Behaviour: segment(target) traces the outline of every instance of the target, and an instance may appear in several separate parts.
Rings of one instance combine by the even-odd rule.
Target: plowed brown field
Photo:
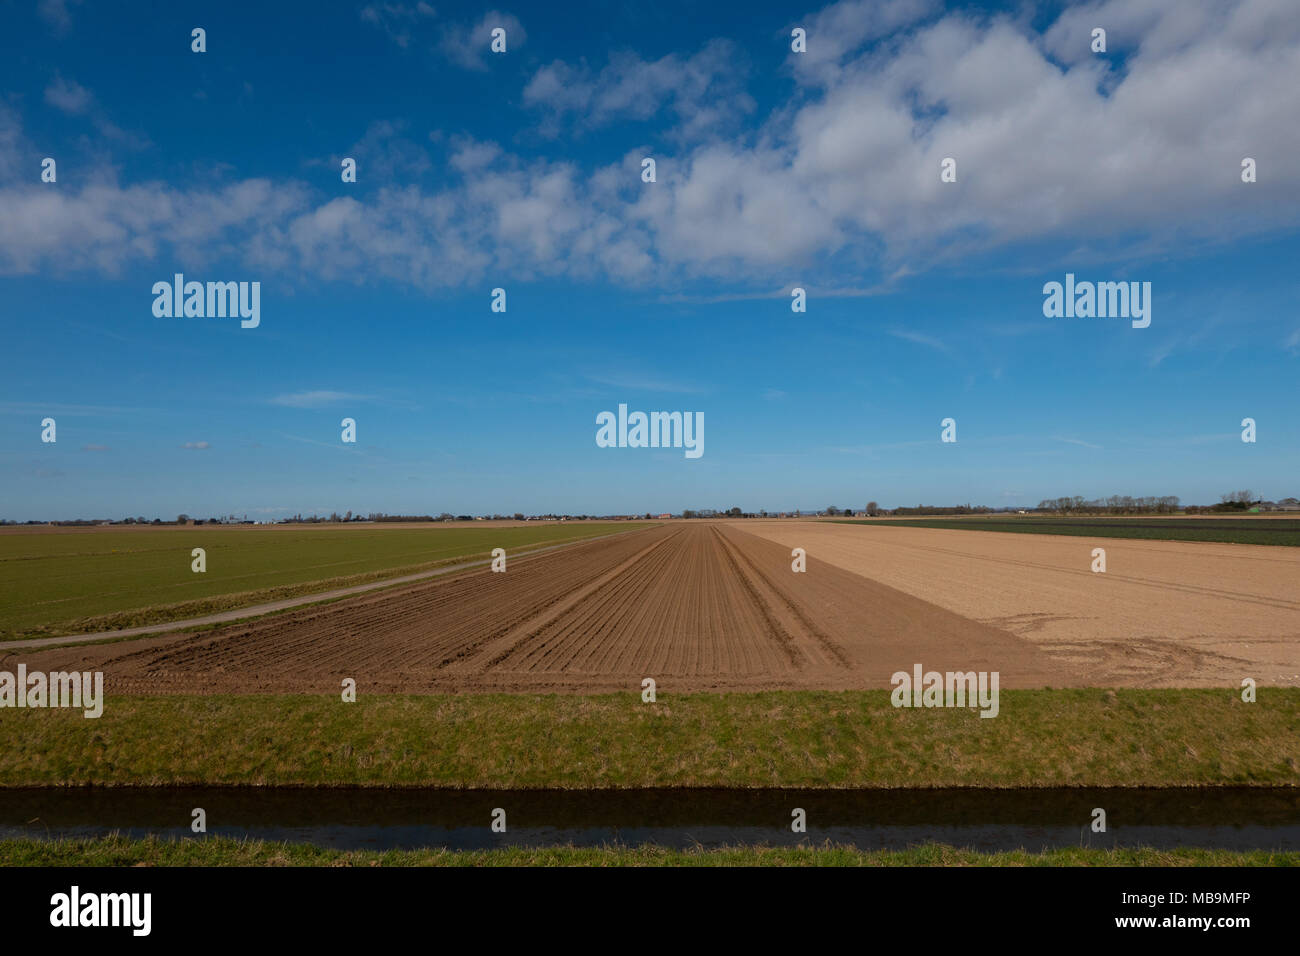
[[[359,692],[639,690],[642,678],[652,677],[664,691],[790,688],[845,689],[890,687],[890,675],[920,662],[926,670],[999,671],[1002,687],[1066,686],[1088,682],[1073,662],[1003,628],[982,623],[810,555],[809,573],[792,573],[790,548],[726,524],[683,521],[511,561],[505,574],[475,570],[195,634],[174,634],[106,645],[11,652],[0,658],[0,668],[11,669],[20,661],[37,670],[103,670],[109,693],[196,693],[339,692],[342,679],[355,678]]]

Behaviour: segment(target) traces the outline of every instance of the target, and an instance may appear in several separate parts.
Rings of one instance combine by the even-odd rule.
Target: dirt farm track
[[[921,664],[925,670],[999,671],[1002,688],[1085,686],[1238,686],[1245,676],[1265,685],[1300,686],[1300,549],[1017,534],[782,521],[675,522],[510,560],[506,574],[477,569],[193,634],[171,634],[95,646],[0,652],[0,668],[103,670],[109,693],[338,693],[343,678],[355,678],[359,692],[517,691],[639,691],[641,678],[653,676],[664,691],[888,688],[891,674]],[[1091,549],[1107,548],[1108,572],[1091,573]],[[807,550],[807,573],[791,572],[793,547]]]

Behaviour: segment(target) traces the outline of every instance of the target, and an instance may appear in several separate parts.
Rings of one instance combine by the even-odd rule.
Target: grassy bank
[[[94,528],[61,531],[10,529],[0,535],[0,641],[93,632],[157,624],[416,573],[475,558],[488,558],[494,547],[513,552],[566,543],[646,526],[645,522],[583,522],[473,528],[432,526],[336,525],[243,527],[208,526],[130,529]],[[191,569],[192,548],[205,549],[207,571],[198,574]]]
[[[638,694],[525,696],[521,695],[363,696],[355,705],[320,696],[110,697],[97,721],[68,710],[0,710],[0,786],[127,785],[334,785],[492,788],[791,787],[819,788],[1300,785],[1300,689],[1261,689],[1258,703],[1244,704],[1235,690],[1055,690],[1002,691],[1000,716],[988,720],[967,709],[894,709],[887,691],[661,695],[657,704],[643,704]]]
[[[1177,517],[1162,518],[1120,517],[994,517],[972,516],[957,518],[906,518],[882,520],[839,520],[834,523],[840,523],[982,531],[1161,540],[1177,540],[1291,546],[1300,546],[1300,519],[1263,517],[1251,518],[1211,518]]]
[[[308,845],[214,838],[173,841],[154,838],[136,840],[115,836],[89,840],[46,841],[21,839],[0,841],[0,866],[383,866],[387,867],[452,866],[988,866],[1300,866],[1300,853],[1187,849],[1165,850],[1143,849],[1117,850],[1073,848],[1034,853],[1022,851],[985,853],[932,843],[900,851],[871,851],[832,846],[796,848],[748,847],[676,850],[655,847],[555,848],[511,848],[471,851],[436,849],[373,851],[337,851]]]

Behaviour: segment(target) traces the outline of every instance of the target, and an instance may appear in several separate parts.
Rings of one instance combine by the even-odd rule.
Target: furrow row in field
[[[484,569],[326,605],[180,639],[146,641],[139,651],[121,645],[109,670],[120,690],[138,692],[192,684],[198,673],[220,682],[241,677],[257,688],[294,681],[294,675],[351,676],[363,687],[418,680],[461,658],[583,588],[590,578],[629,553],[646,549],[645,531],[625,536],[573,547],[563,562],[548,561],[541,555],[511,563],[504,575]]]
[[[774,631],[764,607],[722,557],[717,535],[693,528],[690,534],[674,540],[671,547],[608,583],[500,664],[505,671],[541,671],[588,674],[671,674],[695,677],[704,674],[773,676],[792,669],[796,661],[784,648],[789,638]]]
[[[799,653],[809,660],[820,665],[849,666],[849,660],[839,645],[814,622],[809,614],[800,609],[799,602],[778,581],[783,577],[790,581],[795,580],[786,556],[763,546],[763,542],[733,529],[714,528],[716,533],[726,546],[729,558],[741,573],[749,577],[756,595],[762,591],[771,613],[788,622],[789,633],[797,635]],[[731,540],[747,538],[743,547]],[[766,569],[760,568],[760,562]]]

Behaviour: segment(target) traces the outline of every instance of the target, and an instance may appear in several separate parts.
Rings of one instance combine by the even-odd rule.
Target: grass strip
[[[895,709],[887,691],[797,691],[675,695],[661,690],[657,704],[642,704],[638,693],[597,695],[365,695],[350,705],[336,697],[301,695],[196,696],[109,696],[101,718],[88,721],[78,710],[0,709],[0,786],[365,786],[488,788],[798,787],[803,788],[1300,786],[1300,688],[1262,688],[1257,703],[1242,703],[1237,690],[1003,690],[999,717],[984,720],[972,709]]]
[[[214,837],[177,840],[110,835],[102,838],[52,841],[20,839],[0,840],[0,866],[253,866],[408,867],[431,866],[593,866],[608,867],[665,866],[848,866],[894,867],[937,866],[979,867],[998,866],[1105,867],[1300,866],[1300,853],[1275,851],[1238,851],[1183,848],[1169,850],[1065,848],[1038,853],[1021,851],[987,853],[930,843],[898,851],[863,850],[846,846],[696,848],[679,850],[653,846],[564,847],[475,850],[426,849],[375,851],[344,851],[299,844]]]

